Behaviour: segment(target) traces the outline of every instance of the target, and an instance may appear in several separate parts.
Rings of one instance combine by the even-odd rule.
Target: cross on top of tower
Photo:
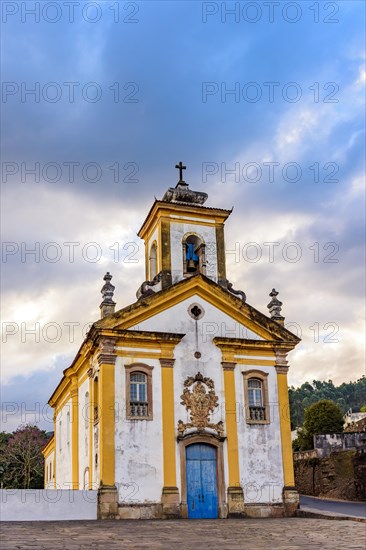
[[[179,182],[177,183],[185,183],[185,181],[183,179],[183,170],[186,170],[186,166],[183,165],[182,161],[180,161],[179,164],[175,165],[175,168],[178,169],[179,169]]]

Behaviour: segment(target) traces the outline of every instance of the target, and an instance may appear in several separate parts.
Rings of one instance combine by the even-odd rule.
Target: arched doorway
[[[187,499],[188,518],[192,519],[207,518],[217,518],[219,501],[218,496],[217,463],[217,447],[206,443],[194,443],[186,447],[186,477]]]

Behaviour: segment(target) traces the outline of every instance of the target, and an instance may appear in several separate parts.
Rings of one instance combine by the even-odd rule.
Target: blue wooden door
[[[193,519],[204,518],[218,518],[218,512],[217,477],[216,452],[216,448],[210,445],[204,444],[193,444],[186,447],[186,473],[187,493],[188,517]]]

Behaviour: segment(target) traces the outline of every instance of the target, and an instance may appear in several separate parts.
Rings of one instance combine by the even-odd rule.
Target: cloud
[[[17,172],[2,181],[3,239],[6,243],[2,282],[2,319],[8,324],[1,376],[11,399],[23,400],[23,388],[45,403],[84,337],[83,327],[99,318],[100,290],[106,270],[112,272],[117,308],[133,302],[138,285],[145,279],[143,243],[135,236],[153,201],[178,180],[173,166],[181,159],[188,165],[187,178],[191,188],[208,192],[210,206],[235,207],[226,227],[228,278],[247,293],[249,303],[267,313],[268,293],[275,286],[280,292],[285,318],[301,330],[302,343],[291,355],[290,383],[297,383],[314,378],[347,381],[362,375],[362,315],[360,308],[363,286],[364,110],[365,77],[362,27],[364,5],[350,1],[341,5],[338,24],[313,23],[313,11],[304,9],[304,16],[298,24],[289,24],[279,16],[271,25],[263,18],[256,25],[230,18],[223,24],[220,14],[203,23],[200,3],[139,2],[138,23],[113,22],[113,10],[104,2],[102,19],[94,25],[77,17],[74,24],[64,18],[57,24],[26,22],[13,18],[4,27],[4,81],[31,86],[54,81],[62,87],[62,99],[54,103],[29,96],[22,102],[20,91],[3,103],[2,160],[16,164]],[[82,89],[89,82],[95,82],[102,88],[101,100],[94,103],[84,99]],[[263,92],[259,102],[248,101],[243,94],[247,82],[255,82]],[[291,81],[301,87],[301,98],[294,104],[281,95]],[[219,91],[203,101],[202,82],[216,82]],[[45,170],[49,162],[61,167],[61,177],[53,183]],[[91,181],[93,170],[85,173],[87,163],[96,163],[102,171],[98,181]],[[69,100],[64,82],[78,82],[74,103]],[[266,82],[279,82],[274,101],[268,101]],[[301,169],[300,181],[292,181],[294,166],[286,173],[286,163],[297,163]],[[131,82],[136,84],[137,103],[125,102]],[[212,162],[218,171],[204,179],[203,163]],[[240,98],[220,91],[231,90],[239,83]],[[269,164],[276,163],[274,181],[269,181]],[[68,163],[75,162],[75,177],[70,181]],[[335,324],[337,342],[326,342]],[[121,101],[115,101],[115,82],[120,85]],[[39,178],[25,172],[35,167],[39,163]],[[238,165],[239,178],[225,173]],[[338,103],[324,103],[331,92]],[[262,175],[255,181],[256,164]],[[73,338],[70,323],[77,323]],[[298,262],[290,259],[300,250]],[[62,329],[59,339],[55,322]],[[261,257],[252,261],[258,249]]]

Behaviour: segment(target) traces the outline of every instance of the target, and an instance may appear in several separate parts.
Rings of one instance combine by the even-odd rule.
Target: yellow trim
[[[89,409],[88,413],[89,429],[89,440],[88,444],[89,460],[89,490],[93,489],[93,430],[94,408],[93,382],[92,376],[89,379]]]
[[[123,351],[119,350],[117,353],[118,356],[123,357],[127,357],[133,359],[134,362],[138,362],[139,359],[158,359],[162,355],[158,353],[148,352],[137,351],[139,350],[133,351],[129,350]]]
[[[78,387],[80,388],[83,383],[89,378],[88,372],[86,370],[85,373],[82,375],[81,376],[78,381]]]
[[[176,460],[175,437],[174,404],[174,393],[173,370],[173,366],[166,366],[162,365],[161,369],[162,391],[162,421],[163,443],[163,457],[164,479],[164,487],[176,487]]]
[[[72,376],[77,375],[79,378],[86,373],[90,366],[89,360],[92,346],[91,342],[84,341],[80,349],[71,366],[63,371],[64,376],[57,387],[49,400],[50,406],[54,408],[60,407],[59,403],[63,400],[70,389],[70,380]],[[78,381],[78,385],[80,385],[80,381]]]
[[[238,445],[237,424],[236,405],[235,378],[235,372],[234,368],[227,369],[224,364],[224,380],[225,402],[226,427],[227,437],[228,466],[229,476],[229,487],[240,486],[240,477],[239,466]]]
[[[54,426],[54,443],[55,447],[54,460],[54,488],[56,488],[57,481],[56,479],[57,469],[56,471],[57,461],[57,448],[56,443],[57,423],[57,417],[55,413],[55,411],[53,416]]]
[[[162,270],[167,272],[171,272],[171,249],[170,226],[170,221],[163,218],[160,223],[161,231],[161,247],[159,253],[161,260]]]
[[[285,349],[286,351],[290,351],[296,345],[289,342],[283,342],[275,340],[260,340],[232,339],[220,337],[213,337],[213,343],[221,350],[222,356],[222,361],[227,362],[231,362],[244,365],[271,366],[276,366],[276,360],[274,354],[275,350]],[[261,357],[265,357],[259,359],[254,356]]]
[[[114,408],[115,391],[114,370],[114,364],[102,363],[99,370],[98,384],[99,390],[99,399],[98,401],[100,413],[99,428],[100,426],[100,484],[106,486],[114,486],[115,482],[115,462],[114,425],[115,421]]]
[[[271,362],[271,360],[263,360],[255,359],[239,358],[235,357],[235,362],[239,364],[245,365],[266,366],[275,366],[276,363],[274,358]]]
[[[51,453],[51,452],[55,450],[55,433],[50,439],[46,445],[42,448],[42,453],[45,459],[48,458]]]
[[[147,234],[151,234],[162,217],[170,217],[175,213],[180,216],[180,220],[184,223],[184,218],[195,216],[201,220],[195,223],[202,223],[207,219],[206,223],[213,226],[218,225],[222,225],[231,213],[229,210],[215,209],[200,206],[169,203],[160,201],[156,201],[153,205],[138,233],[139,237],[145,240]],[[188,223],[194,223],[192,220],[187,220]]]
[[[224,228],[224,224],[219,224],[221,225],[216,226],[215,232],[216,240],[217,267],[217,271],[218,281],[222,281],[222,280],[226,279],[226,258],[225,249]]]
[[[283,462],[284,484],[287,487],[295,487],[292,447],[289,408],[288,388],[287,379],[287,373],[283,373],[277,372],[278,399],[279,405],[280,427],[281,435],[282,457]]]
[[[72,416],[71,446],[72,456],[72,487],[75,491],[79,489],[79,404],[78,383],[77,378],[73,377],[71,381]]]

